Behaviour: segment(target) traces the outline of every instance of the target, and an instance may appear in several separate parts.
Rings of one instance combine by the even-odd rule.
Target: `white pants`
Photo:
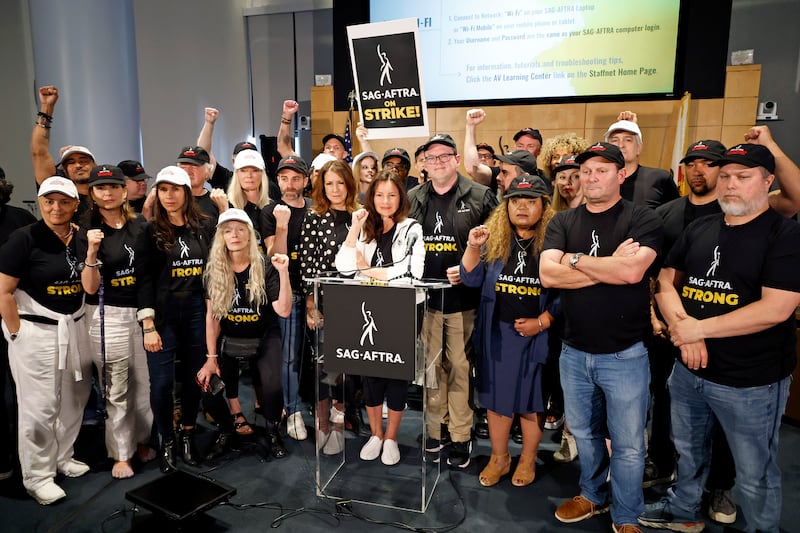
[[[77,358],[67,357],[67,368],[58,370],[59,349],[58,326],[21,320],[17,338],[11,341],[5,321],[1,326],[7,342],[11,372],[16,384],[16,391],[19,410],[18,423],[18,442],[23,484],[27,490],[35,490],[56,477],[57,467],[72,458],[74,443],[80,430],[84,409],[89,397],[91,382],[91,364],[88,353],[85,327],[74,327],[79,354]],[[77,359],[83,378],[76,382],[74,363]],[[80,326],[84,316],[76,325]]]
[[[149,376],[141,326],[136,319],[136,309],[111,306],[104,306],[106,372],[105,376],[107,420],[105,430],[105,442],[109,456],[118,461],[130,460],[136,451],[138,443],[145,443],[150,436],[153,419],[149,397],[150,393]],[[99,306],[86,304],[86,314],[91,352],[91,358],[101,376],[102,366],[100,344],[100,321]],[[103,386],[102,380],[98,385]]]

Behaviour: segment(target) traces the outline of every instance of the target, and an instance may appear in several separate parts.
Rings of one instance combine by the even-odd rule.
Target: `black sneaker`
[[[670,483],[675,480],[675,474],[674,470],[667,474],[662,474],[658,467],[647,457],[645,464],[642,487],[645,488],[649,488],[658,485]]]
[[[489,439],[489,434],[488,423],[486,411],[485,409],[476,410],[476,419],[474,429],[474,433],[477,438],[484,439]]]
[[[448,465],[459,468],[465,468],[469,466],[471,457],[470,455],[472,450],[472,440],[464,442],[452,442],[451,448],[449,452],[447,461]]]
[[[511,439],[518,444],[522,444],[523,440],[522,430],[519,420],[512,425],[510,432]]]

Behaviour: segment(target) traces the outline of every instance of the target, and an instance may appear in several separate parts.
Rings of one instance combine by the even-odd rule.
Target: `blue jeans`
[[[620,352],[607,354],[591,354],[563,344],[560,358],[561,376],[567,424],[576,440],[581,468],[580,479],[581,494],[591,502],[602,506],[608,501],[609,491],[606,479],[610,464],[611,486],[614,496],[611,508],[612,521],[616,524],[635,524],[644,507],[642,487],[645,451],[644,435],[649,399],[649,382],[650,378],[648,354],[644,344],[639,342]],[[610,437],[613,451],[610,459],[605,442],[605,437]]]
[[[777,462],[777,452],[780,426],[789,393],[790,377],[766,386],[739,388],[717,384],[694,375],[682,363],[676,363],[669,381],[673,437],[679,458],[677,483],[669,492],[671,506],[680,514],[692,519],[701,520],[700,503],[711,457],[710,441],[715,417],[726,434],[735,463],[737,499],[747,522],[747,531],[778,531],[781,512],[781,474]]]
[[[151,406],[158,431],[162,439],[172,434],[174,402],[173,393],[176,374],[175,363],[176,359],[181,360],[181,425],[195,426],[201,391],[195,380],[197,373],[206,361],[205,320],[205,302],[202,296],[182,299],[170,299],[169,305],[157,310],[160,315],[158,330],[162,343],[162,350],[158,352],[147,352],[147,360],[150,377],[150,392]]]
[[[282,338],[282,376],[283,402],[288,416],[299,410],[299,380],[300,352],[304,338],[305,318],[305,300],[301,295],[293,294],[292,299],[292,308],[290,316],[286,318],[279,318]]]

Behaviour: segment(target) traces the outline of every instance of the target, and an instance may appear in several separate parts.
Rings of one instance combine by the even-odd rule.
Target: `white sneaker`
[[[89,472],[90,468],[88,465],[72,458],[57,466],[59,472],[68,477],[79,477]]]
[[[339,410],[334,406],[332,406],[330,412],[330,421],[336,424],[343,424],[345,420],[345,413]]]
[[[381,460],[383,464],[388,465],[394,465],[398,463],[400,459],[400,453],[397,441],[390,439],[386,439],[383,444],[383,451],[381,456]]]
[[[36,489],[28,490],[28,492],[40,505],[48,505],[53,503],[66,497],[66,493],[52,480],[48,480],[45,484]]]
[[[303,420],[302,413],[301,411],[296,411],[287,418],[287,433],[290,438],[300,441],[307,439],[307,432],[305,424]]]
[[[318,449],[323,449],[327,442],[330,436],[330,433],[327,433],[321,430],[317,429],[316,432],[316,443]]]
[[[373,435],[362,448],[360,452],[360,457],[362,460],[369,461],[377,459],[381,452],[383,441],[380,437]]]
[[[327,455],[334,455],[338,454],[342,452],[344,448],[344,435],[343,431],[337,431],[333,430],[329,436],[322,450],[323,453]]]

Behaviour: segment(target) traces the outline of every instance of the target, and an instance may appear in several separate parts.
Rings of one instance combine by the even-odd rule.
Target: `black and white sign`
[[[351,59],[359,109],[364,125],[369,129],[369,139],[380,139],[410,137],[427,137],[429,132],[417,41],[417,22],[414,18],[394,21],[347,27]]]
[[[415,370],[416,328],[415,324],[416,312],[415,289],[378,286],[364,286],[324,284],[325,297],[323,313],[325,317],[324,370],[328,373],[340,373],[407,380],[413,381]]]

